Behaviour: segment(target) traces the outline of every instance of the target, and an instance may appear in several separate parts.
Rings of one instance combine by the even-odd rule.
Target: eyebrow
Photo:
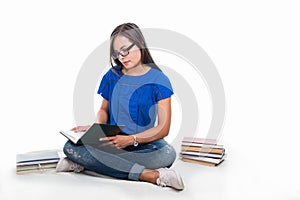
[[[119,50],[121,51],[122,50],[126,47],[127,48],[126,46],[128,45],[124,45],[122,46],[121,46]],[[129,44],[129,46],[130,46],[130,45]],[[116,50],[115,49],[115,51],[116,51]]]
[[[127,46],[125,45],[124,45],[120,47],[120,51],[121,50]]]

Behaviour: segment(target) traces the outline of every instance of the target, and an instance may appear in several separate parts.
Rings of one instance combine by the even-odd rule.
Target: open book
[[[75,144],[98,144],[100,138],[110,136],[114,136],[120,133],[121,131],[125,126],[112,125],[108,124],[104,124],[94,123],[87,131],[83,132],[77,132],[69,130],[65,131],[61,131],[59,132]]]
[[[68,131],[60,131],[60,133],[66,137],[71,141],[76,144],[80,139],[86,132],[85,131],[83,132],[84,131],[77,132],[70,130],[66,130]]]

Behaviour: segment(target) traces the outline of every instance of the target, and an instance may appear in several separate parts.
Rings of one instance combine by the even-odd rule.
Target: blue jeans
[[[82,166],[86,169],[105,175],[121,179],[138,180],[140,175],[145,168],[150,169],[156,169],[164,167],[170,167],[176,159],[176,154],[175,149],[164,140],[160,139],[152,142],[143,144],[139,144],[137,147],[129,146],[124,149],[118,149],[114,147],[101,148],[93,146],[87,145],[76,145],[69,141],[65,145],[63,150],[67,157],[72,161]]]

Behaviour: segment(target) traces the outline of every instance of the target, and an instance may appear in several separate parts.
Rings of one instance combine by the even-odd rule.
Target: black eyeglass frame
[[[117,59],[119,56],[120,55],[123,57],[127,56],[129,54],[129,50],[134,46],[136,45],[134,44],[133,42],[130,46],[125,49],[120,51],[121,52],[115,52],[115,50],[112,54],[112,58],[115,59]]]

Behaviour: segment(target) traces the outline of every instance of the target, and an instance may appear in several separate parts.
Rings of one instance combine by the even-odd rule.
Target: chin
[[[123,67],[127,70],[129,70],[135,67],[137,65],[128,64],[130,65],[123,65]]]

